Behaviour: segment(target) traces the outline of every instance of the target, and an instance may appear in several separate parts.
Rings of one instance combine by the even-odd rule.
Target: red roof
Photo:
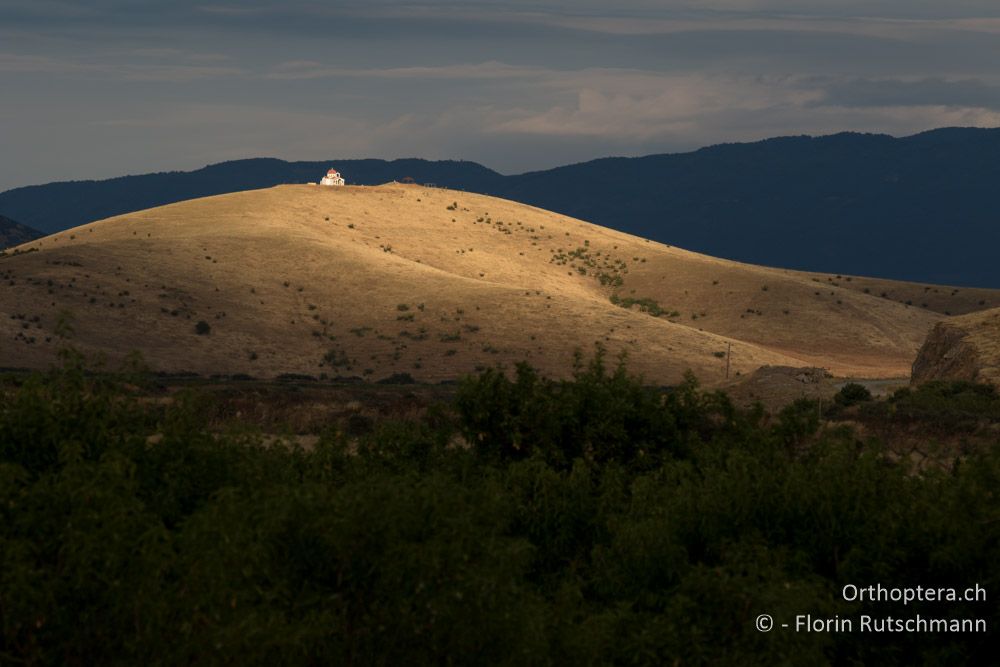
[[[339,176],[339,172],[334,169],[330,169],[327,175],[330,176]]]

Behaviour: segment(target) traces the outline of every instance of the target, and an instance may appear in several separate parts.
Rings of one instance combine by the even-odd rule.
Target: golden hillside
[[[74,343],[87,353],[104,353],[112,363],[137,349],[155,370],[272,377],[283,373],[380,378],[402,371],[429,382],[457,377],[481,366],[525,360],[557,376],[568,372],[574,351],[603,343],[612,355],[626,350],[631,366],[652,382],[673,383],[689,368],[710,385],[724,381],[726,345],[732,344],[732,372],[744,375],[763,365],[822,366],[841,376],[905,377],[923,339],[945,310],[958,313],[1000,304],[1000,292],[984,290],[957,290],[879,280],[809,274],[747,265],[688,252],[510,201],[447,190],[393,184],[376,187],[283,186],[189,201],[100,221],[21,246],[18,254],[0,258],[0,367],[45,367],[60,344],[53,332],[61,310],[74,314]],[[195,333],[199,320],[211,326],[208,334]]]

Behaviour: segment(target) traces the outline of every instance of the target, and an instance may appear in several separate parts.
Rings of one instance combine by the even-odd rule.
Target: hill
[[[937,324],[920,350],[913,367],[912,378],[914,383],[921,383],[933,380],[960,380],[986,382],[1000,385],[1000,307],[948,319]]]
[[[1000,291],[956,289],[764,268],[704,256],[517,203],[485,196],[417,186],[386,185],[377,187],[285,186],[198,199],[96,222],[22,246],[0,260],[0,278],[9,288],[0,292],[0,367],[45,367],[59,344],[54,332],[61,311],[74,313],[75,343],[86,352],[106,354],[113,362],[135,348],[156,369],[272,377],[287,373],[380,379],[401,372],[428,381],[452,379],[482,366],[528,360],[547,373],[565,375],[575,349],[589,350],[598,342],[613,354],[628,353],[631,367],[655,383],[675,383],[688,368],[712,385],[723,382],[729,344],[734,378],[766,365],[826,367],[838,375],[903,378],[926,334],[947,309],[958,314],[1000,304]]]
[[[290,162],[269,158],[255,158],[220,163],[189,172],[163,172],[101,180],[62,182],[19,188],[0,193],[0,208],[48,234],[66,230],[93,221],[186,200],[287,184],[303,184],[317,181],[333,163],[348,177],[351,184],[375,185],[409,177],[419,182],[475,191],[489,191],[504,177],[480,165],[471,162],[406,159],[389,161],[369,159],[328,162]]]
[[[0,250],[27,242],[42,237],[42,233],[36,230],[16,222],[3,216],[0,216]]]
[[[503,197],[586,220],[621,231],[712,255],[756,264],[962,286],[1000,287],[1000,264],[994,262],[992,249],[1000,243],[1000,229],[993,214],[996,184],[1000,179],[1000,129],[948,128],[906,137],[846,133],[822,137],[784,137],[753,143],[719,145],[688,153],[631,158],[608,158],[521,175],[503,176],[473,162],[430,162],[422,160],[335,160],[331,162],[290,162],[263,158],[224,163],[192,172],[178,172],[27,187],[0,193],[0,209],[49,234],[92,221],[187,199],[282,184],[314,181],[333,163],[353,184],[372,185],[409,176],[420,182]]]

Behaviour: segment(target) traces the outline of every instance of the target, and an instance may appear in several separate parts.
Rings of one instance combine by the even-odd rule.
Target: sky
[[[906,135],[941,126],[1000,127],[1000,4],[994,0],[532,0],[443,2],[220,0],[0,0],[0,190],[31,184],[199,167],[224,160],[263,156],[297,160],[413,157],[474,160],[504,173],[516,173],[612,155],[640,155],[691,150],[710,144],[798,134],[826,134],[847,130]]]

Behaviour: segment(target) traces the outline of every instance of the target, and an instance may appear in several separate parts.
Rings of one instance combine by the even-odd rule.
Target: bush
[[[834,397],[835,404],[844,407],[849,407],[860,403],[872,401],[872,394],[865,386],[857,383],[846,383]]]
[[[578,355],[572,380],[557,382],[540,377],[530,366],[522,363],[515,368],[513,381],[501,369],[489,369],[462,384],[454,403],[464,428],[464,436],[480,454],[489,459],[519,460],[537,453],[552,465],[565,468],[578,458],[603,463],[614,462],[638,466],[651,465],[665,455],[680,453],[685,449],[687,434],[678,432],[678,422],[692,429],[705,423],[686,424],[686,401],[691,399],[695,389],[664,397],[627,374],[623,358],[613,372],[607,372],[604,349],[599,347],[593,359],[586,365]]]
[[[252,432],[211,430],[204,397],[185,393],[169,406],[143,400],[129,380],[86,373],[74,355],[60,371],[0,385],[0,655],[4,664],[441,664],[483,664],[888,665],[993,664],[995,638],[989,633],[758,633],[753,621],[768,612],[780,623],[794,623],[795,616],[981,618],[996,628],[1000,613],[991,603],[846,603],[839,594],[845,584],[1000,587],[1000,446],[971,454],[949,471],[918,473],[888,461],[877,446],[862,447],[849,429],[816,430],[816,404],[800,400],[768,425],[759,409],[740,412],[723,395],[700,392],[692,378],[668,391],[651,390],[618,367],[609,372],[600,351],[590,362],[577,361],[572,379],[554,382],[521,365],[511,375],[488,370],[462,384],[455,409],[434,408],[420,421],[347,424],[351,434],[330,430],[308,451],[288,442],[266,443]],[[898,394],[891,404],[933,410],[996,408],[996,394],[972,385],[941,385]]]
[[[657,301],[651,298],[643,298],[621,297],[613,293],[610,297],[611,303],[625,309],[630,309],[634,306],[638,307],[640,312],[647,313],[655,317],[659,317],[669,312],[660,306]]]
[[[919,424],[925,432],[941,434],[972,433],[987,425],[1000,423],[1000,395],[992,385],[959,381],[955,382],[934,381],[912,388],[904,388],[897,391],[885,402],[873,403],[863,406],[862,416],[872,420],[902,425]]]
[[[820,425],[820,405],[818,401],[811,399],[799,398],[779,412],[778,421],[774,431],[785,445],[791,448],[798,447],[805,443],[808,438],[816,433]]]
[[[211,327],[209,323],[203,320],[201,320],[196,323],[195,328],[195,333],[198,335],[207,335],[211,332]]]
[[[333,368],[346,367],[351,365],[350,359],[345,351],[334,348],[326,352],[323,357],[323,364],[327,365]]]
[[[390,375],[377,381],[378,384],[402,385],[409,384],[414,384],[416,381],[410,373],[404,372],[398,372]]]

